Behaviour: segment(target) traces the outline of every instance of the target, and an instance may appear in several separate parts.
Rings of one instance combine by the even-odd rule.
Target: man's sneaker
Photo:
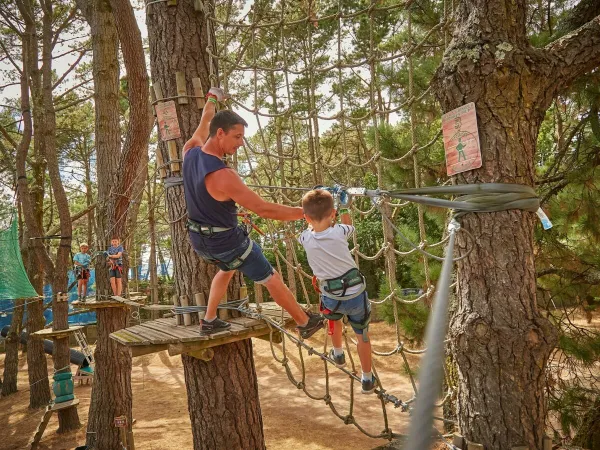
[[[297,329],[299,331],[300,335],[303,339],[307,339],[311,337],[316,332],[324,327],[324,318],[320,315],[316,314],[308,313],[309,318],[308,323],[304,326],[298,326]]]
[[[330,349],[329,356],[334,362],[337,368],[342,368],[346,366],[345,354],[343,353],[340,355],[335,355],[334,353],[334,349]]]
[[[362,388],[362,393],[365,394],[369,394],[373,393],[377,386],[377,379],[372,374],[371,380],[364,380],[364,378],[361,382]]]
[[[208,322],[203,319],[201,321],[201,329],[200,334],[205,336],[208,335],[227,330],[231,327],[231,324],[222,320],[215,318],[212,322]]]

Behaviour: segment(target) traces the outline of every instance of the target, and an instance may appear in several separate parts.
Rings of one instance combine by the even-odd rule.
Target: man
[[[91,256],[87,253],[89,248],[88,244],[82,243],[80,246],[80,252],[74,255],[73,260],[75,268],[75,274],[78,285],[77,289],[78,295],[78,300],[84,302],[87,295],[87,287],[90,276],[90,272],[89,268],[91,261]]]
[[[225,156],[234,154],[243,143],[244,129],[247,125],[243,118],[231,111],[222,111],[215,114],[217,101],[224,101],[227,95],[220,89],[211,87],[200,123],[192,138],[183,147],[183,174],[190,238],[195,251],[204,259],[217,265],[220,269],[212,281],[205,318],[201,322],[201,332],[206,335],[225,330],[231,325],[217,318],[217,306],[224,295],[235,270],[239,270],[255,282],[265,286],[275,301],[290,314],[297,324],[301,336],[306,339],[323,327],[323,319],[320,315],[308,314],[300,307],[280,276],[266,259],[260,247],[249,238],[244,228],[238,226],[236,203],[264,218],[286,221],[303,219],[303,208],[286,206],[267,202],[247,187],[237,173],[223,162]]]

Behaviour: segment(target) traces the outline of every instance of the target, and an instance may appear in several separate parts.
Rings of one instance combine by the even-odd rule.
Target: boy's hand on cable
[[[352,202],[352,196],[345,191],[347,190],[341,189],[338,194],[340,209],[347,209],[351,206]]]

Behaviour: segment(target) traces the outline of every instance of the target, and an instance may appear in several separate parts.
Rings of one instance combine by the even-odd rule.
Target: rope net
[[[450,0],[436,3],[386,0],[319,0],[257,0],[251,4],[225,0],[206,6],[210,81],[233,94],[229,106],[249,120],[251,135],[233,163],[242,177],[269,200],[297,206],[307,186],[335,184],[387,189],[440,184],[443,151],[439,113],[428,85],[448,38],[447,27],[453,7]],[[407,311],[430,306],[440,265],[429,261],[420,249],[441,255],[447,237],[444,224],[448,216],[420,205],[383,199],[378,205],[365,198],[355,198],[351,211],[356,229],[351,247],[356,263],[367,276],[372,304],[379,311],[389,311],[396,340],[394,348],[380,348],[373,342],[374,356],[399,358],[399,365],[409,376],[415,396],[404,401],[385,393],[382,379],[379,391],[384,424],[382,433],[371,432],[356,422],[353,414],[356,367],[351,358],[349,411],[344,415],[330,396],[327,343],[322,353],[295,338],[292,334],[283,332],[299,352],[300,375],[295,375],[289,365],[289,345],[271,343],[274,358],[283,365],[291,382],[311,398],[325,401],[336,416],[371,437],[393,438],[385,406],[390,403],[406,412],[418,392],[406,354],[423,352],[405,346],[406,330],[403,326]],[[312,277],[295,238],[299,231],[293,225],[258,219],[265,236],[255,237],[275,260],[276,267],[298,300],[314,305],[316,297],[309,284]],[[325,392],[319,395],[307,389],[303,350],[324,360]],[[394,229],[399,229],[419,245],[409,246],[395,238]],[[398,280],[415,280],[419,286],[400,286]],[[406,260],[419,257],[419,270]],[[260,286],[254,286],[257,301],[263,296]],[[347,335],[344,331],[346,354],[351,356]],[[443,401],[453,394],[449,388]]]
[[[16,218],[13,217],[8,227],[4,230],[0,231],[0,257],[3,262],[0,266],[0,300],[12,300],[26,298],[38,298],[39,295],[31,284],[26,273],[23,263],[19,247],[19,242],[17,224]]]

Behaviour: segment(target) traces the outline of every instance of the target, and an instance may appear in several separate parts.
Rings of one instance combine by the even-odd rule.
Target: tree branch
[[[551,59],[553,67],[551,72],[556,74],[556,77],[552,79],[548,87],[554,91],[553,96],[566,88],[575,80],[587,72],[594,69],[600,65],[600,14],[581,27],[546,46],[544,50],[547,56]]]
[[[5,127],[0,124],[0,134],[7,140],[8,140],[11,145],[16,149],[18,146],[17,142],[13,139],[5,128]]]
[[[72,102],[56,108],[54,112],[59,112],[84,102],[94,97],[94,95],[92,94]]]
[[[82,51],[81,51],[78,57],[75,62],[68,67],[68,68],[62,75],[54,84],[52,87],[53,90],[60,85],[72,70],[76,68],[79,63],[85,55],[87,53],[87,49],[86,49]]]
[[[0,45],[5,53],[7,57],[17,71],[18,71],[19,75],[22,74],[22,70],[21,69],[16,63],[12,57],[2,41],[1,39],[0,41]]]
[[[78,220],[86,215],[92,211],[96,208],[97,203],[93,203],[93,204],[89,206],[85,209],[71,216],[71,220],[73,224]],[[60,226],[58,226],[51,230],[46,233],[46,235],[51,236],[59,233],[60,231]]]

